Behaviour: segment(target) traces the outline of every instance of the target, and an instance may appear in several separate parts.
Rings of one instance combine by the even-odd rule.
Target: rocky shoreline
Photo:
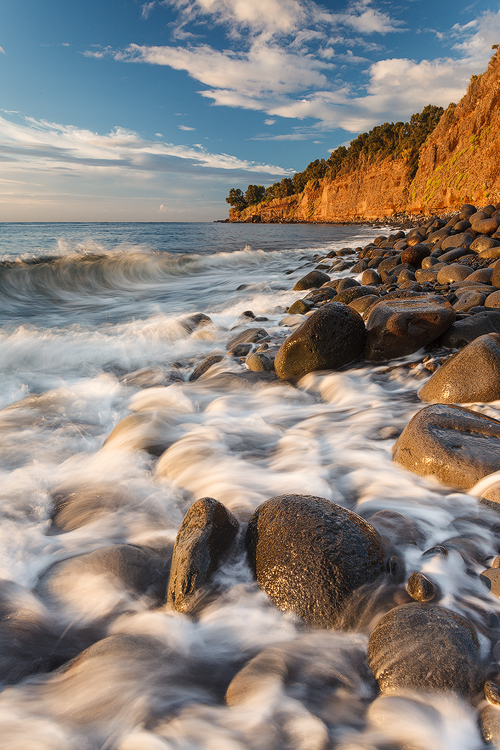
[[[285,380],[291,383],[310,372],[341,369],[364,362],[433,372],[418,394],[426,406],[415,415],[395,442],[392,459],[416,474],[433,475],[450,488],[466,492],[491,473],[500,472],[500,422],[462,404],[494,402],[500,399],[500,208],[499,204],[480,208],[466,204],[454,215],[432,217],[408,230],[379,236],[363,248],[344,248],[315,259],[315,266],[293,286],[300,294],[281,323],[290,335],[272,338],[250,310],[243,314],[252,325],[237,333],[227,344],[228,354],[244,363],[249,376]],[[177,537],[170,577],[168,601],[181,612],[193,613],[213,586],[214,573],[240,540],[258,583],[280,610],[298,615],[306,623],[318,628],[345,627],[355,599],[357,610],[381,580],[390,581],[390,603],[369,638],[368,661],[382,695],[408,690],[450,692],[470,700],[480,711],[483,736],[489,742],[500,743],[500,671],[494,655],[500,633],[494,606],[486,616],[482,629],[444,605],[442,592],[431,576],[405,569],[395,538],[419,545],[418,530],[401,514],[382,510],[367,520],[326,499],[299,495],[283,495],[264,502],[252,515],[242,543],[238,520],[218,501],[208,498],[197,501],[189,510]],[[500,557],[484,561],[473,539],[465,562],[469,575],[477,576],[473,566],[482,565],[481,580],[495,597],[500,597]],[[249,700],[262,660],[262,654],[235,676],[226,693],[228,705],[240,705]],[[500,511],[500,475],[483,496],[482,502]],[[212,355],[196,366],[189,380],[201,378],[223,357]],[[441,545],[423,552],[427,556],[448,556],[449,549]],[[420,351],[420,360],[401,360]],[[333,281],[328,274],[345,273]]]

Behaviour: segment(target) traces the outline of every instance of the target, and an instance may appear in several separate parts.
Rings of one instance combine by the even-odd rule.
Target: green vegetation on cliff
[[[255,185],[249,185],[245,194],[239,189],[232,188],[225,202],[241,211],[248,206],[277,198],[281,199],[291,195],[301,193],[309,182],[321,179],[327,176],[332,179],[355,171],[359,165],[377,160],[395,158],[405,158],[410,179],[414,177],[418,168],[419,152],[424,142],[437,125],[444,111],[442,107],[428,105],[419,113],[413,114],[408,122],[385,123],[357,136],[350,144],[348,148],[341,146],[332,152],[328,160],[317,159],[309,164],[304,171],[294,174],[292,178],[287,177],[266,188]]]

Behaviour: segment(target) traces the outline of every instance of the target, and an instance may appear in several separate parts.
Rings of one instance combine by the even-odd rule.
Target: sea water
[[[364,245],[381,231],[369,226],[90,223],[86,224],[0,224],[0,659],[0,748],[12,750],[282,750],[363,749],[472,750],[482,747],[475,708],[455,697],[414,694],[379,697],[366,664],[367,639],[376,622],[394,603],[390,584],[382,584],[345,630],[314,630],[274,607],[253,580],[243,554],[232,557],[217,575],[217,591],[191,618],[171,611],[144,591],[134,591],[113,577],[76,567],[58,579],[56,596],[46,597],[40,584],[51,565],[124,542],[154,550],[168,560],[182,517],[195,499],[210,496],[222,502],[245,524],[258,504],[277,494],[308,494],[330,499],[368,518],[380,510],[397,511],[416,524],[422,543],[404,547],[406,575],[418,570],[430,575],[442,593],[440,603],[470,618],[482,633],[499,604],[476,577],[482,567],[470,553],[471,545],[487,560],[497,554],[495,514],[478,506],[477,497],[450,491],[436,481],[411,474],[390,461],[395,439],[421,405],[416,394],[428,374],[417,355],[385,366],[356,365],[343,371],[308,374],[295,385],[247,376],[244,363],[227,355],[226,343],[237,332],[257,325],[282,340],[290,331],[282,325],[288,306],[301,295],[292,291],[294,283],[331,250]],[[260,672],[242,704],[227,707],[223,699],[228,683],[241,667],[259,655],[294,666],[292,680],[271,669]],[[52,520],[60,497],[71,498],[81,508],[61,531]],[[86,647],[114,634],[120,637],[67,670],[63,664]],[[188,380],[195,366],[211,353],[223,358],[198,381]],[[448,542],[449,556],[421,554],[425,549]],[[500,418],[500,402],[473,407]],[[208,315],[205,325],[193,325],[192,314]],[[156,457],[144,450],[151,442],[161,447]],[[262,320],[257,323],[241,313],[249,311]]]

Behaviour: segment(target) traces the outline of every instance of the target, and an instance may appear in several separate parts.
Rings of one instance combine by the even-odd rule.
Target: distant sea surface
[[[232,336],[248,327],[261,327],[282,341],[290,330],[281,324],[291,303],[303,294],[292,291],[295,282],[333,249],[363,246],[383,231],[367,226],[152,223],[2,223],[0,229],[0,688],[0,723],[0,748],[36,748],[40,750],[255,750],[412,747],[433,750],[470,750],[479,746],[475,712],[454,698],[402,695],[393,709],[378,697],[366,664],[366,643],[378,602],[390,601],[395,586],[385,580],[351,632],[310,629],[272,605],[253,580],[244,555],[228,559],[217,576],[217,594],[200,602],[194,619],[174,612],[163,606],[167,574],[158,582],[158,572],[167,566],[180,522],[195,499],[209,496],[222,502],[245,523],[258,505],[275,494],[298,493],[328,498],[368,518],[382,509],[405,514],[420,536],[420,547],[406,544],[403,554],[407,572],[424,569],[436,581],[448,606],[477,621],[482,607],[493,607],[478,578],[467,576],[459,545],[480,542],[485,558],[497,554],[491,527],[474,523],[475,501],[393,465],[390,454],[395,438],[421,405],[415,395],[422,382],[410,368],[355,366],[342,372],[310,373],[296,385],[251,377],[243,362],[228,355],[226,345]],[[242,705],[227,706],[222,698],[233,675],[258,654],[264,654]],[[221,359],[197,381],[189,380],[196,365],[213,353]],[[455,539],[448,556],[421,557],[422,550]],[[66,671],[54,671],[89,647],[93,648]]]

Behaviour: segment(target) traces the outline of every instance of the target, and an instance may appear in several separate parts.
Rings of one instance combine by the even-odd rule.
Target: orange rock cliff
[[[347,222],[381,220],[400,214],[419,214],[430,215],[454,210],[464,203],[483,204],[500,202],[500,49],[493,56],[485,73],[472,78],[466,94],[458,104],[450,104],[421,148],[418,169],[413,179],[409,176],[407,163],[403,157],[365,160],[352,172],[310,181],[302,193],[249,206],[242,211],[230,209],[229,220],[234,222],[251,221],[274,222]]]

